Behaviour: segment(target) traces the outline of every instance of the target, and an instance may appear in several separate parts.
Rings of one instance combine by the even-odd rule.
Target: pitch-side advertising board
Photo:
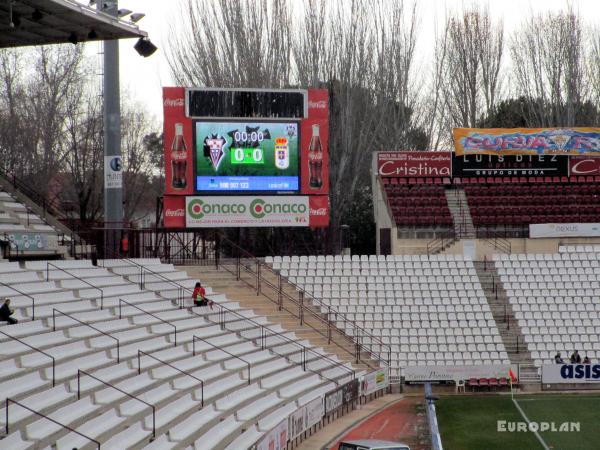
[[[470,366],[466,365],[454,366],[414,366],[405,368],[404,371],[405,380],[411,382],[440,381],[464,380],[472,378],[508,378],[511,367],[514,374],[518,374],[518,367],[505,364],[500,365],[478,365]]]

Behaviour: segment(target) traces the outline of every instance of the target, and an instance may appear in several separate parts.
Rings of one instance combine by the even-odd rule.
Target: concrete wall
[[[558,247],[564,245],[600,245],[600,238],[550,238],[528,239],[523,238],[521,239],[506,239],[511,245],[511,253],[558,253]],[[393,254],[404,255],[423,254],[427,254],[427,245],[432,239],[398,239],[393,236],[392,243]],[[494,247],[489,240],[481,239],[475,239],[475,260],[491,259],[493,254],[503,253]],[[464,241],[458,241],[445,249],[442,254],[464,254]]]
[[[380,229],[385,228],[391,228],[391,237],[392,253],[394,253],[394,241],[397,234],[397,230],[386,201],[384,190],[377,175],[378,174],[377,163],[377,154],[375,151],[372,156],[371,173],[371,182],[373,198],[374,218],[376,229],[376,253],[380,255]]]

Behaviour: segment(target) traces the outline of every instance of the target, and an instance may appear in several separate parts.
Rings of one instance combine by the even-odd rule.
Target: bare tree
[[[587,72],[587,79],[589,82],[589,97],[592,104],[600,108],[600,26],[596,26],[595,28],[591,28],[589,34],[589,47],[587,61],[588,61]],[[600,116],[597,115],[593,123],[596,125],[600,125]]]
[[[474,6],[462,12],[451,15],[447,18],[444,29],[436,41],[434,83],[436,90],[434,96],[440,95],[438,118],[447,131],[456,126],[476,127],[482,118],[491,110],[498,101],[502,91],[502,62],[504,50],[504,39],[503,22],[493,21],[487,8],[478,8]]]
[[[26,120],[24,108],[24,103],[26,87],[22,77],[24,62],[21,52],[13,49],[0,50],[0,154],[4,171],[21,176],[29,165],[31,158],[31,143],[26,137],[31,134],[31,125]]]
[[[517,94],[526,97],[534,107],[530,109],[535,116],[528,118],[532,126],[574,126],[576,121],[576,108],[587,98],[587,89],[585,65],[584,31],[581,19],[571,7],[564,11],[530,16],[512,39],[511,48]]]
[[[329,152],[333,242],[337,242],[336,233],[358,187],[367,185],[371,152],[384,146],[391,148],[415,148],[427,144],[417,145],[420,112],[413,64],[416,41],[417,19],[415,2],[408,8],[404,2],[384,0],[306,0],[302,3],[283,0],[238,1],[228,0],[204,0],[190,3],[182,10],[183,27],[173,31],[175,43],[167,56],[175,79],[180,84],[225,87],[320,87],[329,89],[331,107]]]
[[[124,104],[122,123],[122,148],[124,167],[124,221],[136,221],[146,216],[149,211],[139,208],[143,205],[151,204],[159,193],[154,190],[151,182],[154,166],[153,156],[148,150],[146,140],[147,136],[151,134],[154,125],[139,104]]]
[[[86,75],[86,69],[83,63],[83,48],[79,46],[36,47],[33,56],[33,72],[27,83],[27,92],[25,106],[28,122],[36,125],[29,139],[34,153],[31,170],[36,175],[32,182],[34,186],[44,193],[47,188],[47,183],[51,175],[58,172],[65,154],[63,146],[64,142],[65,121],[70,112],[77,110],[82,97],[82,86],[85,82]]]
[[[65,143],[67,144],[64,170],[58,175],[60,190],[58,197],[66,210],[75,209],[77,213],[74,218],[83,224],[92,223],[100,219],[103,211],[103,157],[102,134],[103,127],[102,118],[102,106],[100,97],[94,92],[87,92],[81,97],[82,102],[77,110],[71,110],[67,118]]]
[[[181,11],[180,22],[172,30],[172,44],[167,51],[167,56],[175,81],[180,85],[226,87],[282,87],[288,85],[290,70],[290,31],[292,27],[291,12],[287,0],[201,0],[189,2]]]

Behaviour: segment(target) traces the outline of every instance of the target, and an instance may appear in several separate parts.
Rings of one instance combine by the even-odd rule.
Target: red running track
[[[380,439],[401,442],[410,446],[411,450],[429,450],[429,445],[427,435],[427,420],[423,405],[423,399],[419,397],[412,397],[403,399],[391,405],[362,422],[349,431],[331,447],[331,450],[339,450],[339,443],[343,440],[370,439]]]

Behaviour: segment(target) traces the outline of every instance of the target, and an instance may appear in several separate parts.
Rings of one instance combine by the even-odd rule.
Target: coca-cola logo
[[[164,107],[183,107],[184,105],[184,99],[182,98],[173,99],[171,98],[167,98],[165,99],[164,100]]]
[[[176,152],[172,152],[171,157],[172,160],[179,161],[187,160],[187,152],[183,151],[180,151]]]
[[[323,207],[321,208],[315,209],[311,208],[310,211],[310,215],[313,216],[326,216],[327,214],[327,208]]]
[[[323,158],[323,153],[321,152],[309,152],[308,157],[310,161],[321,161]]]
[[[309,101],[308,104],[309,108],[314,109],[326,109],[327,107],[327,103],[329,103],[325,100],[322,100],[318,101]]]
[[[573,160],[571,167],[571,174],[577,175],[581,175],[598,174],[600,171],[600,165],[596,159],[593,158],[589,159],[585,159],[577,161]]]
[[[168,217],[184,217],[185,215],[185,210],[182,208],[178,209],[174,209],[174,210],[169,209],[165,210],[165,216]]]

